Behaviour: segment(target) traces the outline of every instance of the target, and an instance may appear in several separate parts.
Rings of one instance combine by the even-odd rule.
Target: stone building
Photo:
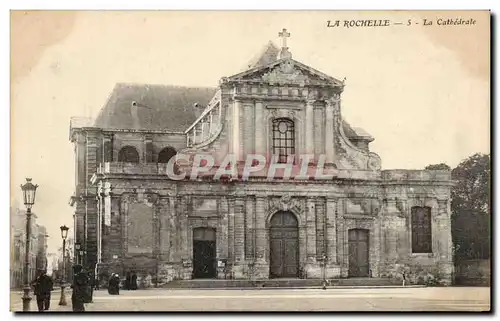
[[[381,158],[369,149],[374,138],[361,129],[351,126],[342,117],[341,97],[345,83],[292,59],[284,31],[279,35],[284,39],[281,49],[270,43],[246,71],[221,79],[217,88],[191,88],[155,85],[117,84],[96,119],[72,118],[69,137],[75,148],[76,188],[72,203],[75,207],[75,241],[83,243],[87,251],[86,264],[100,273],[135,271],[144,277],[149,275],[159,285],[174,279],[209,278],[321,278],[323,263],[327,278],[392,276],[400,264],[435,276],[450,283],[452,270],[452,246],[450,224],[450,175],[449,171],[381,170]],[[264,170],[253,172],[246,180],[241,176],[248,154],[262,155],[267,162],[292,164],[293,170],[289,180],[281,169],[270,180]],[[227,169],[232,173],[217,179],[211,171],[200,171],[196,177],[192,165],[209,166],[204,155],[214,156],[213,170]],[[182,180],[167,175],[171,163],[176,173],[188,173]],[[327,179],[315,176],[318,166],[331,175]],[[235,163],[226,163],[227,155],[233,155]],[[314,155],[313,159],[304,159],[302,155]]]
[[[23,281],[25,263],[26,243],[26,213],[24,210],[20,210],[16,202],[15,205],[10,208],[10,256],[10,288],[22,288],[24,285]],[[46,229],[44,226],[37,224],[37,217],[35,213],[32,213],[31,222],[31,233],[29,253],[29,265],[28,270],[29,280],[33,280],[36,276],[37,270],[46,267],[41,265],[40,265],[44,258],[44,253],[39,251],[41,244],[46,244],[46,239],[38,237],[42,234],[38,231],[41,231],[45,237],[46,233]]]

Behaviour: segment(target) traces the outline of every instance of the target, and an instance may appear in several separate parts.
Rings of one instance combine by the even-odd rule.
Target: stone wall
[[[447,196],[440,189],[405,183],[406,189],[382,189],[377,185],[358,184],[353,181],[340,183],[302,183],[284,182],[278,185],[265,182],[254,182],[226,184],[203,182],[178,182],[145,178],[136,173],[134,179],[110,178],[113,194],[111,226],[105,228],[106,233],[103,237],[103,263],[115,262],[116,268],[123,273],[133,268],[145,275],[152,274],[156,283],[156,274],[160,285],[175,279],[191,279],[192,263],[192,229],[198,227],[214,227],[217,231],[217,259],[227,259],[230,276],[240,279],[269,277],[269,220],[272,214],[280,210],[293,211],[299,222],[299,263],[304,273],[301,277],[322,278],[322,254],[327,253],[326,273],[328,278],[349,277],[348,229],[359,228],[369,230],[369,260],[371,277],[399,277],[401,266],[405,266],[415,273],[411,282],[419,283],[428,273],[448,284],[451,279],[452,269],[448,235],[451,231],[449,221],[449,203],[435,199]],[[122,199],[126,195],[134,195],[141,202],[152,195],[156,198],[157,217],[151,249],[142,253],[130,253],[118,248],[127,243],[124,227],[128,218]],[[411,206],[426,204],[432,207],[433,225],[433,252],[429,254],[411,254],[411,231],[408,217]],[[224,273],[220,270],[217,277],[224,278]],[[156,245],[158,252],[153,251]]]
[[[456,284],[461,285],[491,285],[491,262],[488,258],[483,260],[468,260],[464,261],[456,262],[455,267],[455,280]]]

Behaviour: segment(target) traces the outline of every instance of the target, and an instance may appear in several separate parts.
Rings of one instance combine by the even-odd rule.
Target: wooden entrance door
[[[349,277],[369,277],[369,231],[365,229],[350,229],[348,232],[349,261]]]
[[[216,278],[216,234],[215,229],[209,228],[197,228],[193,230],[193,278]]]
[[[271,217],[270,228],[270,278],[291,277],[298,277],[299,269],[299,262],[298,257],[299,252],[298,231],[298,223],[294,214],[290,212],[278,212]]]

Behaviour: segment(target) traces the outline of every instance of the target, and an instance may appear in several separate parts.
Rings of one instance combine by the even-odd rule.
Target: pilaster
[[[241,161],[240,144],[241,146],[240,137],[240,119],[241,103],[238,99],[233,101],[232,126],[233,130],[232,139],[232,151],[235,155],[237,161]]]
[[[334,163],[335,158],[334,151],[334,107],[331,101],[327,101],[325,109],[325,120],[326,118],[325,127],[325,146],[326,160],[326,164],[330,164]]]
[[[256,101],[255,104],[255,127],[254,125],[255,131],[254,135],[255,143],[255,154],[260,155],[266,156],[266,149],[265,151],[266,146],[265,139],[266,139],[265,135],[264,112],[263,103],[260,101]]]
[[[315,100],[308,99],[306,102],[305,119],[305,141],[306,153],[310,155],[314,154],[315,148],[313,132],[314,128],[314,104]]]
[[[256,205],[255,209],[256,215],[256,251],[257,259],[254,267],[255,273],[255,277],[258,279],[267,279],[269,276],[269,262],[267,262],[267,257],[268,239],[266,227],[266,201],[267,201],[265,197],[258,196],[256,199]]]

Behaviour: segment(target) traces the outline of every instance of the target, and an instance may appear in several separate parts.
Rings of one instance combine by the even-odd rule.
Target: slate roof
[[[261,51],[256,57],[249,62],[248,67],[249,69],[266,65],[278,60],[278,57],[280,49],[271,41],[268,42],[268,43]]]
[[[217,88],[202,88],[184,87],[163,85],[133,84],[118,83],[116,84],[105,105],[101,110],[94,123],[94,127],[106,129],[132,129],[155,130],[163,130],[181,132],[190,126],[197,118],[199,111],[193,104],[198,103],[202,108],[207,105],[215,93]],[[136,106],[133,106],[133,102],[136,102]]]

